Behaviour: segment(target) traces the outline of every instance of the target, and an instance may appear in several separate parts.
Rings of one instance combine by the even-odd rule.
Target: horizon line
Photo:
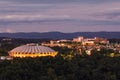
[[[48,33],[52,32],[61,33],[80,33],[84,32],[82,33],[91,32],[91,33],[94,32],[92,33],[97,32],[120,32],[120,31],[80,31],[72,32],[68,32],[56,31],[47,31],[49,32],[45,31],[47,32],[0,32],[1,33]]]

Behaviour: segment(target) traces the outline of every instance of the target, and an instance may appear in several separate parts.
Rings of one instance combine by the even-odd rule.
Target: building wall
[[[18,57],[22,58],[27,57],[36,57],[49,56],[55,57],[56,56],[58,52],[54,52],[42,53],[21,53],[13,52],[8,54],[10,55],[8,56],[14,57]]]

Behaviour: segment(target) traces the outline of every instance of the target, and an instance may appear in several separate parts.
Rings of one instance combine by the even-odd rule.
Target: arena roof
[[[26,44],[28,45],[24,45],[17,47],[10,51],[10,53],[14,52],[21,53],[43,53],[56,52],[54,50],[48,47],[36,45],[34,44]]]

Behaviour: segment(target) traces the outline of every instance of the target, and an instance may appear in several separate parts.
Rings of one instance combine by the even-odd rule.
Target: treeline
[[[112,43],[120,43],[120,39],[109,39],[109,42]]]
[[[16,58],[10,61],[1,61],[0,64],[0,80],[120,80],[120,57],[109,57],[100,55],[96,55],[94,54],[90,56],[85,55],[87,56],[77,55],[75,56],[71,59],[65,59],[59,55],[53,58],[54,57],[49,57],[31,58],[27,58],[19,59],[21,58]]]

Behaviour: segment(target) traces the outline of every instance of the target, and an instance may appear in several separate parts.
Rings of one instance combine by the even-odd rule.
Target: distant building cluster
[[[50,43],[46,43],[46,42],[41,43],[41,45],[45,46],[56,47],[54,46],[64,47],[68,47],[66,46],[70,47],[64,43],[69,42],[71,42],[71,40],[56,40],[58,41],[51,40]]]
[[[76,38],[73,38],[73,40],[64,40],[66,39],[62,40],[59,40],[55,41],[51,40],[50,43],[42,43],[42,45],[46,46],[55,47],[53,46],[66,47],[71,47],[67,45],[64,43],[69,43],[69,42],[73,43],[74,42],[78,42],[82,44],[80,45],[86,45],[93,46],[97,44],[109,44],[109,41],[107,39],[103,38],[96,37],[92,38],[85,38],[82,36],[80,36]]]
[[[93,50],[101,51],[101,49],[105,48],[106,49],[110,49],[115,51],[119,51],[120,54],[120,45],[118,44],[117,44],[113,46],[113,45],[108,42],[110,41],[104,38],[95,37],[93,38],[85,38],[82,36],[80,36],[76,38],[73,38],[73,40],[60,40],[54,41],[52,40],[48,43],[43,42],[42,45],[47,46],[54,47],[58,46],[59,47],[65,47],[70,48],[77,51],[77,53],[81,54],[85,52],[87,55],[91,55]]]
[[[99,44],[108,44],[110,42],[106,39],[97,37],[91,38],[84,38],[83,36],[79,36],[79,37],[73,39],[73,42],[81,42],[82,45],[95,45],[96,43]]]
[[[2,41],[11,41],[13,39],[9,38],[3,38]]]

